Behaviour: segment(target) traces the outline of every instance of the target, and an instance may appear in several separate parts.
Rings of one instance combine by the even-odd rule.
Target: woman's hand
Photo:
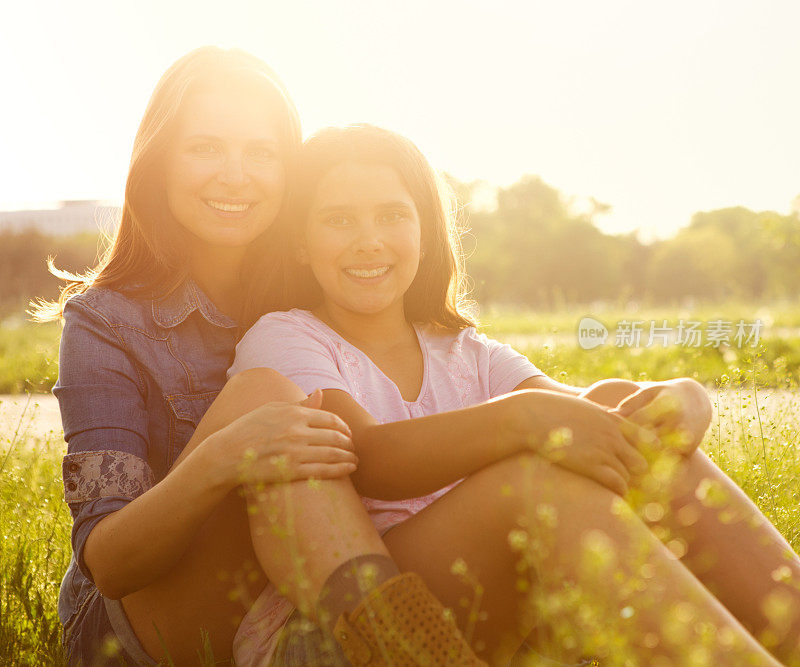
[[[596,481],[619,495],[626,494],[631,477],[644,473],[648,467],[646,460],[636,448],[654,439],[652,433],[593,402],[577,397],[544,390],[529,390],[516,394],[524,415],[521,424],[528,447],[554,463]]]
[[[245,414],[211,436],[199,446],[209,448],[219,468],[221,483],[231,488],[243,484],[287,482],[307,478],[329,479],[351,474],[356,470],[358,460],[353,450],[350,430],[343,420],[332,413],[321,410],[322,393],[318,390],[299,403],[268,403]]]
[[[681,378],[673,380],[655,383],[632,394],[620,402],[618,406],[611,412],[639,425],[655,434],[664,446],[673,448],[685,456],[690,456],[697,448],[702,440],[709,425],[712,415],[711,403],[705,390],[699,383],[689,378]]]

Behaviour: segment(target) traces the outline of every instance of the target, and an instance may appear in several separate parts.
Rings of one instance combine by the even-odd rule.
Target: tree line
[[[800,284],[800,216],[797,211],[787,215],[738,207],[696,213],[688,225],[671,238],[643,244],[635,234],[607,235],[595,225],[595,218],[608,208],[596,202],[591,212],[573,213],[566,196],[536,176],[525,176],[511,186],[497,190],[497,205],[491,210],[472,210],[470,203],[481,183],[466,183],[447,178],[457,197],[466,231],[462,238],[473,298],[482,304],[511,304],[529,307],[555,307],[569,303],[588,303],[599,300],[622,302],[632,299],[650,303],[673,303],[689,297],[708,301],[732,298],[755,300],[797,297]],[[32,297],[55,298],[60,282],[47,272],[46,257],[55,255],[58,268],[80,272],[95,264],[101,246],[99,237],[90,233],[72,237],[49,237],[33,229],[22,232],[0,232],[0,318],[20,313]]]
[[[609,208],[597,201],[589,213],[573,213],[564,195],[537,176],[525,176],[509,187],[497,190],[497,206],[491,211],[463,211],[468,231],[463,238],[474,297],[481,304],[499,303],[551,308],[567,303],[588,303],[598,300],[623,303],[631,299],[654,304],[677,303],[689,297],[710,302],[731,298],[755,300],[797,297],[800,286],[800,217],[797,210],[786,216],[770,211],[756,212],[740,206],[696,213],[688,225],[671,238],[643,244],[634,233],[613,236],[602,232],[595,224],[595,218]],[[464,183],[449,179],[459,201],[468,201],[480,183]]]

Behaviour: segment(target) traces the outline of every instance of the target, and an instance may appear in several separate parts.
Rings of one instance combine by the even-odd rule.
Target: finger
[[[328,464],[320,463],[305,463],[297,467],[295,479],[307,479],[311,478],[320,479],[332,479],[346,476],[352,474],[356,469],[356,464],[349,463],[342,463]]]
[[[351,438],[340,431],[326,428],[300,427],[292,430],[291,434],[287,436],[286,440],[303,447],[308,446],[327,446],[334,447],[352,452],[356,449]]]
[[[622,438],[618,445],[616,452],[618,458],[632,475],[638,475],[643,474],[648,470],[649,466],[644,456],[633,446],[626,440]]]
[[[352,452],[337,447],[321,446],[316,446],[312,447],[302,447],[300,452],[296,456],[300,464],[315,463],[349,463],[358,464],[358,457]]]
[[[615,469],[605,466],[601,466],[594,470],[593,479],[616,494],[623,496],[628,492],[628,485]]]
[[[657,386],[638,390],[622,401],[613,411],[623,417],[627,417],[644,406],[655,398],[662,388]]]
[[[638,450],[643,451],[647,451],[658,445],[658,437],[652,429],[646,427],[612,414],[615,421],[625,439],[629,443]]]
[[[662,393],[644,406],[638,409],[635,413],[641,418],[651,423],[656,423],[668,419],[676,419],[680,414],[680,404],[676,396],[667,393]]]
[[[324,410],[305,408],[301,408],[305,419],[308,426],[315,428],[334,429],[339,431],[349,436],[352,435],[351,430],[345,421],[335,414]]]
[[[652,412],[646,407],[635,412],[628,416],[627,420],[652,430],[656,430],[665,425],[669,420],[676,421],[677,415],[654,416]]]
[[[624,480],[626,484],[630,481],[631,474],[630,472],[619,458],[614,453],[607,453],[602,460],[602,464],[616,471],[620,477]]]
[[[310,408],[315,409],[320,409],[322,405],[322,391],[317,388],[310,394],[304,399],[297,404]]]

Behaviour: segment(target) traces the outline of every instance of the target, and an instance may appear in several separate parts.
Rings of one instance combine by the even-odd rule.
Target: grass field
[[[543,349],[526,350],[541,368],[561,381],[584,384],[602,377],[617,376],[639,379],[657,379],[678,375],[693,375],[705,383],[716,405],[715,418],[703,444],[705,451],[740,485],[796,548],[800,548],[800,464],[797,451],[800,438],[800,396],[796,390],[800,353],[800,339],[770,338],[751,354],[729,354],[708,348],[697,351],[695,356],[674,348],[625,351],[611,348],[587,352],[574,345],[556,344]],[[38,423],[33,405],[18,419],[0,419],[0,615],[0,665],[63,665],[59,642],[60,626],[56,613],[58,587],[69,560],[69,511],[64,503],[60,464],[65,448],[59,431],[46,432]],[[56,377],[57,326],[0,330],[0,393],[49,388]],[[487,330],[498,337],[544,333],[531,314],[497,316]],[[573,314],[553,315],[548,331],[561,326],[573,331],[576,319]],[[799,326],[800,318],[787,311],[779,316],[783,327]],[[741,312],[741,317],[753,319],[753,312]],[[0,402],[0,418],[5,408]]]

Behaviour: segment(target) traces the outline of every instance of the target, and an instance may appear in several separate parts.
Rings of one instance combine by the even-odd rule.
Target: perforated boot
[[[355,667],[422,666],[454,665],[463,666],[486,666],[485,662],[479,660],[461,634],[455,623],[446,613],[444,608],[416,573],[404,573],[388,580],[370,592],[353,611],[341,614],[334,628],[334,636],[345,654]]]

